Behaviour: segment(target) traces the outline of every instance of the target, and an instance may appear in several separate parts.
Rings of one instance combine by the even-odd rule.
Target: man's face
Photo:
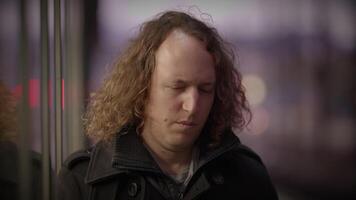
[[[212,55],[205,49],[205,45],[194,37],[190,36],[179,30],[174,30],[166,39],[159,48],[156,54],[156,65],[152,77],[148,103],[145,109],[145,122],[142,134],[144,140],[148,145],[171,150],[182,150],[187,148],[191,148],[198,137],[208,117],[214,99],[215,89],[215,69]]]

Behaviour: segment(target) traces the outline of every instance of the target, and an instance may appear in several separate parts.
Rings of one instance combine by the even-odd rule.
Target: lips
[[[192,127],[197,125],[197,123],[190,121],[180,121],[176,123],[186,126]]]

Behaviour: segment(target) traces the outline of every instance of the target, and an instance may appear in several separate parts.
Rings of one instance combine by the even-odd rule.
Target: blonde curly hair
[[[106,141],[110,141],[125,124],[132,124],[136,126],[138,133],[140,132],[145,120],[144,109],[148,99],[148,93],[151,81],[151,77],[155,67],[155,53],[167,36],[175,29],[179,29],[188,34],[202,41],[206,44],[206,50],[212,54],[215,60],[216,82],[216,91],[213,104],[207,121],[205,125],[204,130],[209,137],[209,146],[218,146],[222,134],[228,129],[234,128],[240,130],[244,128],[250,120],[251,113],[246,99],[243,85],[241,83],[241,76],[235,67],[235,57],[233,49],[220,37],[216,29],[207,25],[201,21],[190,15],[182,12],[174,11],[168,11],[161,14],[156,18],[145,23],[141,27],[138,36],[132,40],[128,47],[116,61],[111,72],[105,79],[103,84],[96,93],[92,95],[84,117],[84,125],[87,135],[96,140]]]

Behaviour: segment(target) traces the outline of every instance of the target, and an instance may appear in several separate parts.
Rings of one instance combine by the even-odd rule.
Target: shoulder
[[[234,149],[233,147],[232,151],[227,155],[233,158],[245,159],[250,160],[257,164],[263,165],[263,162],[261,158],[254,150],[249,147],[245,145],[240,143],[241,144],[237,145]]]
[[[75,176],[83,178],[87,176],[87,172],[91,169],[93,165],[97,165],[102,166],[103,162],[110,161],[111,157],[107,158],[107,154],[106,150],[108,149],[106,145],[104,143],[98,142],[93,146],[83,149],[74,152],[69,155],[63,163],[60,172],[59,176],[64,176],[62,175],[68,176],[68,174],[71,176]]]
[[[225,174],[230,176],[237,180],[237,179],[241,181],[248,182],[252,180],[260,183],[264,183],[269,184],[270,180],[269,174],[262,160],[258,154],[250,148],[242,144],[238,144],[231,150],[222,155],[216,164],[217,164],[217,168],[226,169]]]
[[[223,156],[223,162],[219,163],[224,165],[224,169],[227,169],[225,173],[231,178],[232,182],[236,183],[236,181],[244,188],[246,192],[250,192],[251,194],[257,191],[263,196],[269,197],[265,199],[278,199],[277,194],[269,174],[268,171],[259,155],[254,151],[250,148],[244,145],[240,144],[238,146]]]
[[[89,162],[92,150],[93,150],[93,147],[91,147],[91,148],[79,150],[69,155],[65,161],[64,160],[63,166],[69,169],[71,169],[75,167],[77,165],[83,163]]]
[[[70,173],[74,173],[83,177],[87,174],[86,173],[90,160],[92,152],[94,147],[89,148],[80,150],[79,150],[69,155],[62,165],[61,173],[63,174]]]
[[[61,169],[58,175],[56,190],[56,195],[59,200],[66,199],[80,199],[88,193],[88,189],[85,185],[84,181],[88,168],[91,156],[92,148],[80,150],[69,155],[63,164]]]
[[[244,173],[255,174],[257,173],[262,174],[267,174],[267,170],[260,156],[253,150],[249,147],[245,145],[241,144],[237,144],[233,149],[222,156],[224,163],[228,162],[227,163],[232,166],[236,169],[239,169],[240,171],[244,171]]]

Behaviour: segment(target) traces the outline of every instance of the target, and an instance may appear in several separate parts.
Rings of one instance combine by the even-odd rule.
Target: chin
[[[193,138],[191,135],[187,135],[183,134],[177,137],[171,138],[171,142],[169,142],[173,145],[171,146],[184,147],[191,147],[194,143],[196,139],[196,137]]]
[[[172,149],[173,151],[173,149],[177,151],[190,149],[193,145],[192,143],[175,143],[170,145],[172,146],[170,147],[174,147]]]

